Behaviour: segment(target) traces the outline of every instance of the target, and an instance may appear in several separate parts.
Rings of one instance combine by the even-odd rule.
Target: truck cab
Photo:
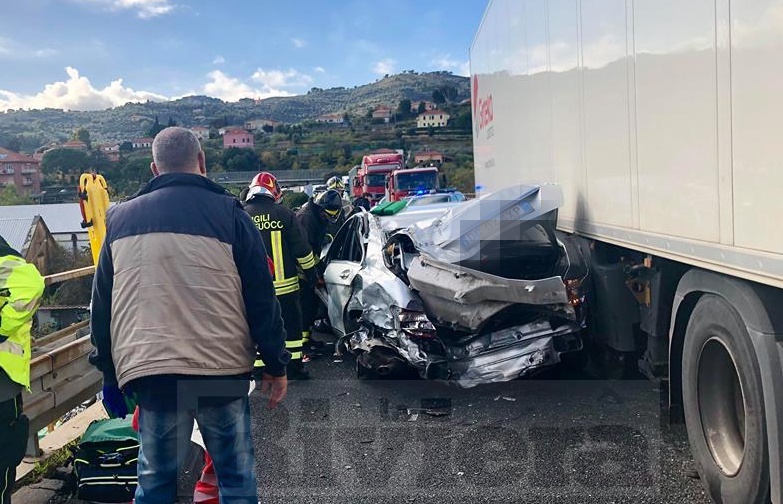
[[[399,201],[408,196],[424,194],[439,190],[439,182],[438,169],[434,167],[425,167],[423,168],[416,168],[396,170],[389,175],[387,182],[386,196],[388,201]]]
[[[375,154],[365,155],[355,177],[351,182],[354,197],[358,197],[366,193],[370,195],[371,204],[375,204],[386,195],[386,180],[388,175],[396,170],[401,170],[404,166],[403,156],[398,153],[390,153],[388,154]]]

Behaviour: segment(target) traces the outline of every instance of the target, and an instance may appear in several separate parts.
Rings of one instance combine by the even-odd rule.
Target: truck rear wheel
[[[765,415],[759,368],[748,333],[742,319],[735,309],[721,297],[706,294],[698,302],[690,318],[685,335],[682,362],[683,405],[690,446],[704,487],[715,502],[723,504],[763,504],[769,502],[769,473]]]

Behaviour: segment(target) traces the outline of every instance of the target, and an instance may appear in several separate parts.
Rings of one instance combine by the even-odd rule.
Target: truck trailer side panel
[[[783,199],[778,194],[783,182],[782,93],[783,0],[491,0],[470,52],[476,186],[494,191],[513,183],[559,183],[565,198],[558,217],[558,226],[591,251],[595,291],[612,300],[632,287],[638,307],[621,312],[614,303],[593,308],[593,324],[610,323],[618,330],[612,339],[596,334],[597,346],[640,357],[639,368],[649,376],[669,378],[674,416],[679,406],[687,424],[689,440],[704,486],[715,501],[730,504],[783,504],[783,458],[780,447],[783,425],[783,320],[778,314],[783,303],[783,233],[777,221],[783,213]],[[634,337],[634,323],[646,334],[646,343]]]
[[[783,214],[783,199],[775,195],[783,180],[783,142],[779,141],[778,117],[783,116],[783,95],[775,87],[783,75],[783,66],[776,64],[783,49],[783,4],[776,0],[754,2],[653,0],[493,0],[471,49],[476,173],[476,184],[489,191],[510,183],[559,182],[567,200],[561,211],[561,227],[700,266],[783,288],[783,233],[771,231],[764,219]]]

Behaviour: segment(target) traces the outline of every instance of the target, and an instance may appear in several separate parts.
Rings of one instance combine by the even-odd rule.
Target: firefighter
[[[329,226],[337,222],[342,212],[342,199],[336,190],[330,189],[312,198],[304,205],[300,209],[297,214],[297,219],[306,236],[316,258],[320,258],[321,251],[326,243],[333,237],[328,234]],[[303,337],[305,348],[311,347],[310,337],[311,328],[319,314],[320,303],[315,292],[315,285],[311,284],[303,287],[302,294],[303,320],[304,333]],[[311,346],[320,346],[316,343]]]
[[[340,177],[336,176],[332,176],[326,183],[327,190],[331,189],[337,191],[343,201],[342,219],[344,223],[345,218],[353,213],[353,206],[346,196],[345,191],[345,185]]]
[[[359,209],[363,209],[367,211],[371,210],[371,199],[370,201],[371,195],[365,192],[362,196],[355,199],[353,203],[355,211],[356,213]]]
[[[44,288],[44,280],[34,265],[27,263],[17,251],[10,247],[4,239],[0,236],[0,503],[9,504],[15,480],[16,467],[24,457],[29,431],[29,421],[22,413],[22,391],[30,388],[30,363],[32,318],[39,305]]]
[[[327,190],[331,189],[337,191],[341,197],[344,197],[345,186],[340,177],[334,176],[327,180],[326,184]]]
[[[330,223],[327,229],[327,238],[332,238],[334,237],[350,215],[354,214],[354,207],[345,197],[345,186],[340,177],[336,176],[333,176],[326,182],[327,190],[335,190],[340,196],[342,203],[342,208],[338,217],[335,221]]]
[[[303,345],[302,311],[300,301],[300,289],[297,264],[302,271],[309,285],[315,285],[315,258],[293,212],[279,203],[282,196],[282,191],[275,177],[267,172],[261,172],[254,177],[249,186],[246,196],[244,207],[261,233],[267,252],[271,257],[275,291],[282,310],[282,315],[287,335],[286,347],[292,355],[288,368],[288,379],[307,379],[309,375],[303,359],[302,349]],[[261,361],[256,361],[256,367],[264,366]]]

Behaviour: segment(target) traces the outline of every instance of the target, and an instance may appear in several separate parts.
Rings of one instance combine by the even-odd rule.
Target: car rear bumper
[[[429,363],[425,372],[426,378],[448,380],[464,388],[469,388],[481,384],[508,381],[524,376],[534,371],[560,363],[562,355],[583,350],[583,343],[579,333],[581,327],[573,322],[541,334],[541,325],[538,326],[539,334],[525,335],[522,331],[533,324],[529,324],[499,331],[507,334],[516,332],[519,339],[515,342],[474,353],[468,357]]]

